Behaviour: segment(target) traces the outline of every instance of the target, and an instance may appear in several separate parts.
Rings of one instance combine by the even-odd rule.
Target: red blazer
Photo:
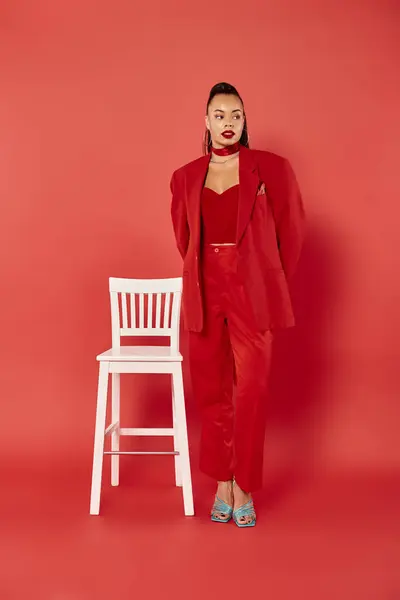
[[[249,149],[241,145],[239,155],[239,202],[236,240],[238,261],[237,274],[247,293],[260,330],[290,327],[295,324],[287,281],[294,271],[299,258],[303,237],[304,212],[301,197],[294,174],[287,160],[270,152]],[[203,309],[201,291],[201,224],[200,207],[201,195],[211,155],[207,154],[179,168],[173,173],[170,184],[172,194],[171,215],[178,249],[183,259],[183,287],[182,306],[185,326],[189,331],[201,332],[203,325]]]

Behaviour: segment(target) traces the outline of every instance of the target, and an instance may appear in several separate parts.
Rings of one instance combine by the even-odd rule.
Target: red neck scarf
[[[219,156],[227,156],[235,153],[239,151],[240,146],[240,142],[237,142],[232,145],[219,149],[217,149],[213,147],[211,149],[213,153]]]

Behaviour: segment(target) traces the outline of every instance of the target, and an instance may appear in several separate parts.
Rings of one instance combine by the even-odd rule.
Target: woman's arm
[[[301,195],[295,175],[289,161],[280,157],[278,168],[274,168],[273,179],[269,188],[278,241],[279,250],[283,267],[287,278],[292,276],[296,268],[300,256],[304,235],[304,223],[305,219],[303,203]]]
[[[183,190],[183,182],[178,179],[183,176],[176,171],[171,176],[170,187],[172,195],[171,208],[171,214],[177,247],[183,259],[185,258],[189,242],[189,229],[187,217],[185,201],[182,190]]]

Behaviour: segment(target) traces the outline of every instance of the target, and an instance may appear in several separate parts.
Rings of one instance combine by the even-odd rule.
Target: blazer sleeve
[[[274,184],[270,194],[277,236],[278,246],[283,267],[285,274],[288,279],[292,276],[295,271],[300,255],[304,237],[305,221],[305,216],[302,198],[296,178],[290,163],[282,157],[280,167],[274,174]]]
[[[178,180],[179,176],[176,170],[172,175],[170,183],[170,189],[172,194],[171,209],[171,215],[177,247],[182,258],[185,258],[189,242],[189,228],[187,218],[185,199],[182,192],[182,186]]]

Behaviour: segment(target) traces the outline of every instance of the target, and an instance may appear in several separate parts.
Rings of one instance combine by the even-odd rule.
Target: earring
[[[250,141],[249,135],[247,127],[247,117],[245,120],[246,134],[246,138],[247,138],[246,142],[248,146],[249,145],[249,141]]]

